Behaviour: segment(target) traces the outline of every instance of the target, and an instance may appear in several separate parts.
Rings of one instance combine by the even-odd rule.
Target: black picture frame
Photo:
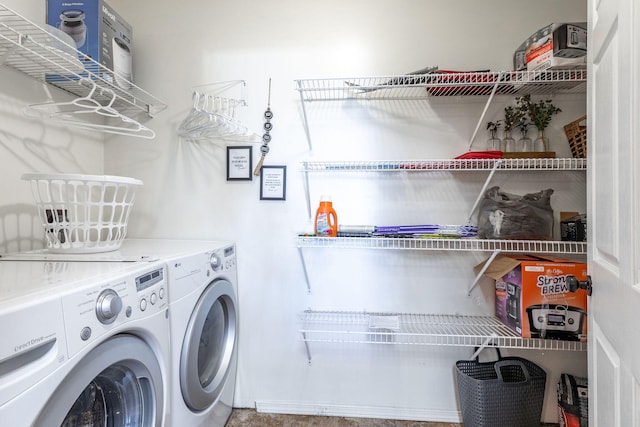
[[[252,157],[253,147],[249,146],[227,146],[227,172],[226,177],[227,181],[250,181],[253,179],[252,168]]]
[[[260,178],[260,200],[286,200],[286,166],[282,165],[263,165],[261,169]]]

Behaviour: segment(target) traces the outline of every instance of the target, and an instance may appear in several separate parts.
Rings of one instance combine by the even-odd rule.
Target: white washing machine
[[[3,425],[46,427],[64,425],[145,426],[163,426],[169,401],[170,377],[170,350],[166,266],[160,262],[125,263],[119,262],[11,261],[1,261],[0,266],[0,416]]]
[[[133,258],[143,255],[166,262],[168,279],[171,344],[172,387],[167,426],[174,427],[190,426],[223,427],[231,414],[236,383],[239,310],[238,305],[235,243],[228,241],[184,241],[131,239],[124,241],[120,253]]]

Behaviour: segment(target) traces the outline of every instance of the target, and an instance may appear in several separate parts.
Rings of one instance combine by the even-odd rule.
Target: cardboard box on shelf
[[[81,52],[80,59],[86,69],[95,72],[97,67],[90,61],[86,60],[85,55],[105,67],[113,71],[113,77],[107,73],[101,77],[110,81],[114,81],[123,88],[127,89],[132,78],[132,27],[109,5],[103,0],[81,0],[70,2],[66,0],[47,0],[47,24],[59,29],[70,36],[74,43],[77,50]],[[48,79],[64,78],[59,76],[49,75]]]
[[[505,325],[524,338],[543,338],[579,341],[585,342],[587,338],[587,292],[583,289],[570,293],[566,279],[568,275],[572,275],[582,282],[587,279],[587,264],[561,258],[514,254],[497,256],[487,268],[484,274],[495,279],[495,314]],[[474,267],[479,272],[487,261]]]
[[[579,23],[553,23],[542,28],[534,33],[517,48],[513,56],[514,70],[519,71],[540,71],[544,70],[586,68],[587,38],[587,25],[584,21]]]

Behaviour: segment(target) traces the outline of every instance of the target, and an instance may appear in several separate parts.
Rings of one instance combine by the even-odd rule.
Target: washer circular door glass
[[[236,297],[233,287],[227,280],[219,279],[210,284],[201,295],[191,316],[184,338],[180,363],[180,382],[182,394],[186,405],[192,410],[198,412],[209,408],[218,398],[225,384],[235,348],[237,319]]]
[[[34,427],[67,426],[106,426],[110,427],[129,426],[149,427],[161,424],[163,409],[163,393],[162,372],[153,350],[142,339],[129,335],[119,335],[104,342],[88,353],[69,374],[58,387],[43,409]]]

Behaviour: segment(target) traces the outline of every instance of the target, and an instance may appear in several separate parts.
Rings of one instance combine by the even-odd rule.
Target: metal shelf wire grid
[[[587,254],[587,242],[559,241],[515,240],[489,240],[470,238],[451,239],[433,238],[404,238],[382,237],[333,237],[299,236],[297,242],[297,248],[314,247],[346,248],[400,250],[429,250],[452,251],[494,251],[515,253],[524,252],[530,253],[565,254]]]
[[[323,172],[362,171],[380,172],[445,171],[489,171],[494,169],[505,170],[585,170],[587,164],[586,159],[562,158],[523,158],[521,159],[468,159],[418,160],[382,161],[337,161],[325,162],[317,161],[313,162],[307,161],[302,162],[302,170],[306,172]]]
[[[504,348],[575,351],[585,351],[588,345],[582,342],[534,338],[530,339],[520,337],[495,317],[483,316],[393,313],[344,312],[330,311],[315,311],[309,310],[300,314],[299,318],[301,326],[299,330],[305,342],[353,343],[368,344],[387,344],[424,346],[430,345],[465,346],[483,346],[489,343]],[[386,323],[395,325],[390,328],[378,327]]]
[[[123,83],[123,78],[117,75],[118,85],[114,72],[79,52],[74,56],[52,46],[52,41],[59,46],[63,43],[45,30],[6,7],[0,3],[0,62],[37,80],[48,83],[76,96],[83,97],[88,95],[90,88],[80,83],[81,78],[89,78],[100,88],[109,90],[103,94],[99,89],[92,98],[106,106],[113,98],[112,92],[117,97],[111,106],[123,114],[144,113],[151,116],[165,109],[166,105],[140,88],[129,82]]]
[[[416,99],[425,99],[435,96],[472,96],[497,94],[502,95],[581,93],[586,92],[586,69],[571,70],[474,72],[436,72],[427,74],[348,78],[302,79],[296,80],[296,88],[300,93],[303,101],[323,101],[353,99],[407,100]]]

